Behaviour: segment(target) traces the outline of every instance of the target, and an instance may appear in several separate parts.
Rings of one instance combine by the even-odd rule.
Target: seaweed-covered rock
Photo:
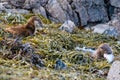
[[[65,21],[63,25],[62,24],[60,28],[58,29],[63,30],[64,30],[70,33],[72,33],[75,28],[76,28],[74,22],[70,21],[72,20],[68,20],[66,21]]]
[[[107,78],[107,80],[119,80],[120,78],[120,61],[115,61],[112,65],[109,71]]]

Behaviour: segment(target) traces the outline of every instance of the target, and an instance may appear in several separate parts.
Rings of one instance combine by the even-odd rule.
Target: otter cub
[[[40,25],[39,27],[42,27],[42,23],[40,19],[38,19],[40,18],[36,16],[32,16],[32,17],[29,18],[31,19],[28,19],[27,23],[23,25],[19,25],[14,27],[5,28],[7,29],[4,30],[10,33],[14,36],[19,37],[25,37],[33,35],[35,33],[37,26],[36,28],[35,21],[38,21]]]

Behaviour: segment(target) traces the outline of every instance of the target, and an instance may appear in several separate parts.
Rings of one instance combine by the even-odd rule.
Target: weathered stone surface
[[[56,22],[62,22],[62,23],[67,20],[69,20],[67,19],[74,21],[77,25],[78,21],[77,13],[76,15],[75,13],[72,9],[68,2],[66,1],[68,0],[49,0],[47,6],[46,4],[46,9],[48,12],[49,13],[48,16],[50,19]]]
[[[6,8],[3,6],[3,3],[0,3],[0,12],[5,11]]]
[[[27,9],[39,8],[40,6],[40,0],[25,0],[24,8]]]
[[[13,6],[21,8],[23,7],[25,0],[8,0],[9,3]]]
[[[63,25],[62,24],[60,28],[58,29],[63,30],[64,30],[70,33],[72,33],[75,28],[75,26],[74,22],[70,21],[72,20],[68,20],[66,21],[65,21]]]
[[[46,8],[49,14],[50,14],[49,17],[50,19],[56,22],[64,22],[66,19],[66,15],[64,11],[62,9],[59,2],[57,1],[59,0],[49,0],[47,5]]]
[[[108,24],[115,27],[119,34],[120,36],[120,13],[118,13],[118,15],[117,13],[111,21],[110,20]]]
[[[110,4],[113,6],[118,7],[120,8],[120,0],[110,0]]]
[[[41,6],[45,6],[49,0],[40,0],[40,2]]]
[[[44,8],[45,7],[39,6],[41,7],[32,9],[32,12],[35,14],[40,14],[45,17],[47,18],[46,12]]]
[[[109,71],[107,78],[107,80],[120,80],[120,61],[115,61],[112,65]]]
[[[117,38],[120,36],[119,31],[118,32],[117,28],[114,28],[116,27],[108,24],[99,24],[92,27],[93,28],[93,32],[96,33],[105,34],[109,36],[111,36]],[[88,29],[87,27],[86,29]]]
[[[87,22],[95,22],[102,21],[100,22],[108,21],[108,16],[104,6],[104,1],[102,0],[77,0],[79,1],[75,1],[71,4],[75,7],[76,12],[77,10],[78,15],[80,18],[81,25],[85,25],[89,23]]]
[[[99,24],[92,27],[94,29],[93,32],[102,34],[102,32],[103,34],[105,30],[109,29],[113,29],[113,26],[110,26],[106,24]]]

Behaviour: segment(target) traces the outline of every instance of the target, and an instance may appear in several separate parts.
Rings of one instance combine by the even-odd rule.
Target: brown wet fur
[[[35,16],[31,16],[33,17],[30,17],[26,24],[22,25],[18,25],[18,26],[6,28],[5,31],[9,32],[10,33],[14,35],[12,36],[19,36],[26,37],[34,34],[35,32],[35,28],[34,21],[39,21],[40,23],[40,21],[39,17]]]
[[[102,58],[104,54],[104,53],[111,54],[112,53],[112,49],[110,47],[107,43],[102,43],[104,44],[99,45],[94,55],[92,56],[97,59],[100,58]]]

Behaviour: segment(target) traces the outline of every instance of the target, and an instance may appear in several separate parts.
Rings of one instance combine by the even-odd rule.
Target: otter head
[[[35,31],[34,33],[36,33],[37,30],[41,30],[43,27],[43,26],[42,22],[38,16],[34,16],[30,17],[27,23],[27,25],[32,25],[28,27],[34,27]]]

